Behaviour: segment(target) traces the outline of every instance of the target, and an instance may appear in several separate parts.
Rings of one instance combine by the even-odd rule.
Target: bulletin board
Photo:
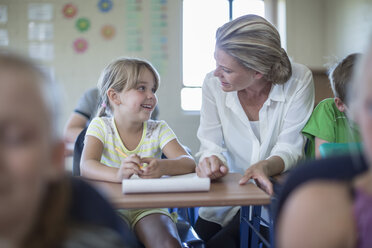
[[[167,0],[76,0],[72,1],[66,0],[32,1],[28,0],[0,0],[0,49],[15,50],[33,58],[43,64],[46,68],[64,88],[64,98],[66,113],[70,112],[85,89],[96,85],[100,72],[109,62],[120,56],[139,57],[149,60],[157,69],[164,80],[167,76],[169,69],[170,57],[180,60],[179,54],[170,55],[170,44],[172,40],[170,30],[179,30],[178,26],[172,29],[174,23],[179,23],[179,15],[176,22],[169,13],[175,10],[179,13],[180,2]]]

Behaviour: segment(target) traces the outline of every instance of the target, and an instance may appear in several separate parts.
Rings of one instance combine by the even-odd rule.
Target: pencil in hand
[[[120,154],[126,158],[127,157],[129,157],[121,151],[118,147],[115,147],[115,150],[120,153]],[[141,170],[147,166],[149,164],[145,163],[142,165],[138,165]]]
[[[120,153],[120,154],[126,158],[127,157],[129,157],[124,153],[117,147],[115,147],[115,150]]]

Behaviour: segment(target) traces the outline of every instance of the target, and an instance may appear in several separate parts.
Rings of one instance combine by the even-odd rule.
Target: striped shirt
[[[120,137],[113,117],[97,117],[92,120],[89,126],[86,134],[95,137],[101,141],[104,147],[100,162],[108,166],[119,168],[124,157],[124,156],[116,151],[115,148],[119,149],[128,156],[132,154],[136,154],[141,157],[152,157],[161,158],[162,150],[167,143],[176,138],[175,134],[170,128],[165,121],[161,121],[149,120],[144,123],[142,136],[140,142],[134,150],[128,150],[123,143]]]

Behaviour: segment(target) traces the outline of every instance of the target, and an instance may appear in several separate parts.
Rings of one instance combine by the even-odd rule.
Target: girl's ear
[[[119,105],[121,104],[121,100],[118,93],[115,90],[111,88],[107,91],[107,95],[110,101],[111,102],[115,104],[115,105]]]

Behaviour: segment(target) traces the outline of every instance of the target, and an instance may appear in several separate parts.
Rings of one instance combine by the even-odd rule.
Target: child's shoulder
[[[156,135],[155,136],[161,135],[159,134],[164,130],[168,130],[169,128],[168,124],[163,120],[148,120],[147,123],[147,132],[146,136],[149,137]]]
[[[93,123],[93,121],[96,122],[110,122],[112,121],[112,117],[104,116],[101,117],[97,116],[93,118],[92,121]]]
[[[103,117],[94,117],[90,123],[91,124],[93,124],[101,126],[105,126],[112,127],[113,122],[112,121],[112,117],[108,117],[107,116]]]
[[[314,110],[314,112],[325,111],[330,112],[334,112],[338,113],[339,112],[333,98],[327,98],[318,103]]]
[[[151,119],[147,121],[147,128],[151,130],[158,129],[159,129],[163,127],[168,127],[168,124],[163,120],[153,120]]]

